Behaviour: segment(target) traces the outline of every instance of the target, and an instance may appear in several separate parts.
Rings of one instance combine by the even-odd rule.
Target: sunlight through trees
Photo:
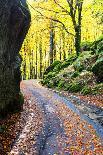
[[[49,0],[44,1],[40,0],[38,1],[28,0],[28,4],[31,11],[31,15],[32,17],[31,22],[31,26],[23,44],[20,53],[22,57],[23,60],[21,68],[22,74],[22,78],[25,79],[42,78],[44,70],[55,60],[60,60],[62,61],[66,59],[67,59],[70,54],[77,54],[77,56],[80,52],[80,44],[83,42],[88,42],[95,41],[103,32],[103,2],[100,0],[99,1],[95,0],[90,0],[88,3],[88,0],[69,1],[65,0]]]

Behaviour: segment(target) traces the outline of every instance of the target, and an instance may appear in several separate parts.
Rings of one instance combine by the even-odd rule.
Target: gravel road
[[[22,111],[21,118],[23,118],[25,123],[23,128],[18,135],[17,138],[13,144],[11,151],[9,154],[12,155],[70,155],[102,155],[103,153],[103,127],[98,122],[94,122],[94,120],[87,116],[82,113],[81,112],[74,104],[65,97],[63,97],[45,87],[41,86],[37,80],[31,80],[27,81],[23,81],[21,84],[21,89],[25,97],[25,101],[24,105],[26,110]]]

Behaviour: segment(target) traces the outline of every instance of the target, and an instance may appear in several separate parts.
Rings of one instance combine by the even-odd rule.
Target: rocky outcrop
[[[18,101],[20,97],[20,85],[21,75],[20,71],[21,59],[19,53],[22,43],[29,28],[30,22],[30,14],[26,4],[25,0],[0,0],[0,114],[4,113],[4,114],[8,112],[10,110],[17,109],[20,107],[19,101]]]

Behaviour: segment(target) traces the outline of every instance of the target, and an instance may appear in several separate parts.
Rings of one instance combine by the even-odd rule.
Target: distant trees
[[[44,1],[40,0],[42,1],[34,1],[33,3],[29,2],[31,4],[29,4],[32,16],[32,21],[30,29],[28,34],[25,40],[21,50],[21,55],[23,59],[23,61],[22,66],[21,66],[23,79],[38,78],[42,78],[42,76],[44,71],[53,61],[58,60],[62,61],[68,58],[70,54],[74,54],[79,55],[80,51],[81,42],[90,42],[94,40],[102,34],[103,27],[100,23],[102,16],[100,12],[103,12],[98,9],[98,5],[101,9],[102,11],[101,3],[96,0],[95,1],[81,0],[52,0]],[[99,19],[97,15],[99,11]],[[25,44],[25,49],[24,47]]]
[[[53,1],[59,6],[57,7],[60,7],[64,13],[65,11],[69,17],[70,16],[72,23],[75,34],[74,32],[75,41],[75,45],[76,53],[78,56],[80,52],[81,36],[81,28],[82,14],[83,0],[74,0],[76,1],[72,0],[67,0],[68,6],[70,8],[65,8],[56,0]]]

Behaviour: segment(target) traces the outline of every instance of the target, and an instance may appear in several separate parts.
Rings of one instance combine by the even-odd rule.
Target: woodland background
[[[68,2],[65,0],[60,1],[62,0],[55,1],[57,0],[39,1],[34,1],[28,0],[28,5],[31,12],[31,25],[28,33],[22,46],[20,53],[22,57],[23,62],[22,63],[21,69],[22,73],[22,79],[26,79],[41,78],[43,77],[43,74],[46,68],[56,60],[64,61],[64,60],[68,59],[70,55],[76,55],[75,42],[75,32],[73,24],[71,17],[68,13],[70,12],[70,7],[68,7]],[[89,44],[92,42],[96,41],[103,33],[103,1],[101,0],[84,0],[82,8],[81,18],[81,46],[85,44]],[[78,10],[76,10],[76,14],[75,19],[77,23],[78,21]],[[74,1],[73,7],[75,6],[75,2]]]

